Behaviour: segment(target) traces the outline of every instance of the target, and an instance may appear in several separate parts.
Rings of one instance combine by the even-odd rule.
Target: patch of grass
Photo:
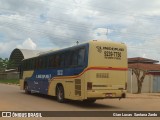
[[[19,84],[19,80],[17,79],[8,79],[4,80],[0,80],[0,83],[2,83],[9,84],[7,83],[14,84]]]

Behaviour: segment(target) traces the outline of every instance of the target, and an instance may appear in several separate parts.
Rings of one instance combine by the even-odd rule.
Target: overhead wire
[[[136,33],[131,33],[129,35],[126,35],[126,36],[132,36],[133,35],[134,36],[134,35],[138,35]],[[62,19],[53,18],[53,20],[56,20],[58,21]],[[145,36],[143,36],[143,34],[142,35],[139,35],[140,37],[145,37]],[[72,25],[72,28],[73,26],[75,27],[75,26],[77,27],[77,25]],[[68,25],[69,23],[65,21]],[[84,27],[81,29],[82,30],[84,29]],[[40,24],[40,23],[36,23],[36,24]],[[83,8],[86,8],[86,7],[83,7]],[[110,10],[110,9],[107,9],[107,10]],[[33,17],[32,15],[30,17]],[[125,16],[126,14],[124,14]],[[63,19],[62,21],[64,21]],[[74,29],[75,31],[77,31]],[[145,33],[144,35],[146,35]],[[150,34],[151,36],[152,34]],[[82,7],[82,6],[79,6]],[[112,12],[110,11],[112,13],[113,11]],[[63,37],[63,36],[60,36]],[[105,9],[106,10],[106,8]],[[67,37],[65,36],[65,37]],[[102,8],[103,9],[103,8]],[[118,13],[119,14],[119,13]],[[121,14],[121,13],[120,14]],[[122,13],[123,14],[123,13]],[[146,17],[146,16],[145,16]],[[48,18],[49,18],[49,17]],[[51,17],[52,18],[52,17]],[[62,22],[63,23],[63,22]],[[72,23],[71,24],[72,24]],[[138,34],[139,34],[139,33]],[[122,35],[123,36],[123,35]]]
[[[155,20],[155,15],[153,16],[149,15],[145,15],[141,13],[141,14],[133,12],[135,11],[130,12],[126,12],[126,11],[130,11],[130,9],[126,9],[125,7],[125,11],[120,10],[118,9],[119,10],[114,10],[110,8],[107,8],[107,6],[103,7],[101,6],[103,5],[100,5],[96,3],[95,2],[96,7],[93,7],[95,8],[91,10],[97,10],[97,8],[102,10],[101,11],[106,13],[107,14],[106,10],[107,11],[110,11],[108,13],[113,15],[115,15],[111,13],[115,13],[117,16],[117,14],[122,15],[126,15],[136,17],[138,17],[135,19],[139,18],[137,19],[142,18],[143,18],[144,20],[149,21],[145,19],[147,18],[148,19],[151,19],[153,22],[153,20],[158,21],[160,21],[160,18],[156,18]],[[84,4],[80,4],[82,5],[77,5],[78,7],[83,8],[90,10],[89,7],[92,7],[93,8],[91,5],[87,4],[88,5]],[[67,4],[61,1],[57,1],[57,0],[55,1],[61,4],[67,5]],[[92,2],[88,2],[88,3],[93,4],[93,0]],[[49,0],[47,1],[52,1],[50,0]],[[71,3],[69,4],[74,4],[72,3]]]
[[[74,42],[72,41],[76,42],[78,39],[79,41],[82,40],[75,36],[74,37],[67,35],[57,35],[55,34],[51,37],[47,35],[47,31],[42,31],[38,29],[36,30],[32,29],[34,28],[29,28],[24,26],[20,26],[22,27],[20,28],[13,24],[9,23],[4,23],[10,25],[10,27],[16,28],[15,31],[16,29],[20,31],[23,29],[23,30],[27,30],[28,31],[27,35],[30,34],[32,34],[33,31],[35,31],[39,34],[41,34],[41,39],[48,39],[53,43],[57,43],[52,41],[54,40],[57,41],[58,40],[59,42],[63,42],[63,43],[67,44],[71,43],[69,44],[75,44],[71,42]],[[82,41],[86,41],[88,40],[84,40]],[[63,41],[60,40],[63,39]],[[39,35],[34,35],[37,36]],[[35,38],[38,39],[40,38]]]
[[[62,20],[63,21],[65,20],[54,18],[54,20],[61,21]],[[64,21],[68,23],[66,24],[70,24],[70,22],[69,21]],[[76,25],[72,25],[75,27],[76,26],[77,28],[77,23]],[[48,18],[50,18],[49,16]],[[81,7],[82,7],[82,6],[81,5]],[[63,7],[63,9],[64,9],[64,8]],[[112,10],[112,12],[113,12],[113,11]],[[72,24],[73,24],[73,23],[72,22]],[[85,26],[86,28],[86,25]],[[84,26],[83,27],[84,29]]]

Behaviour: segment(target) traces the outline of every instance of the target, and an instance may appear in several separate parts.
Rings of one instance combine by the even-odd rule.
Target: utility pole
[[[76,42],[78,46],[79,42],[79,41]]]
[[[107,30],[106,35],[108,39],[108,27]]]

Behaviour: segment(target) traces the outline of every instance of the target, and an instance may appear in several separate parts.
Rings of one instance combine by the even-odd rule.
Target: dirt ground
[[[36,94],[30,95],[24,94],[24,92],[19,89],[19,86],[12,85],[0,84],[0,111],[116,111],[160,111],[160,93],[151,93],[133,94],[127,93],[127,98],[119,100],[117,99],[107,99],[97,100],[96,103],[89,105],[83,104],[82,102],[78,101],[69,101],[66,103],[58,103],[54,97],[39,95],[34,95]],[[155,120],[159,120],[158,116],[154,118],[152,117],[102,117],[79,117],[75,119],[78,120],[104,120],[108,119],[119,120],[131,120],[135,119],[148,120],[154,119]],[[66,117],[64,118],[62,114],[62,117],[56,117],[48,118],[50,117],[44,118],[13,118],[11,119],[20,120],[40,120],[42,119],[47,120],[54,119],[58,120],[63,119],[72,120],[76,118],[72,117]],[[8,120],[8,118],[0,118],[0,120]]]

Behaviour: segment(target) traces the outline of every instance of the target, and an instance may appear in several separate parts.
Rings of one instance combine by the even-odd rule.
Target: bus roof
[[[105,40],[92,40],[88,41],[88,42],[73,46],[67,48],[59,49],[58,50],[54,49],[44,52],[40,52],[40,53],[33,57],[28,58],[26,59],[30,59],[34,58],[48,55],[59,52],[62,52],[66,50],[72,50],[78,47],[80,47],[84,46],[88,44],[96,44],[96,42],[104,44],[103,43],[109,42],[107,43],[112,44],[123,44],[125,43],[120,43],[111,41],[107,40],[109,41]],[[25,58],[24,60],[26,60]]]

